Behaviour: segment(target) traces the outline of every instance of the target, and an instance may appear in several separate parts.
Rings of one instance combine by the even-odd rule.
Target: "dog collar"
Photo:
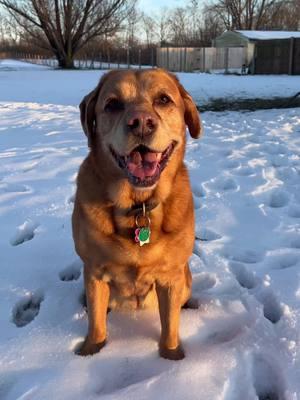
[[[127,216],[132,216],[143,215],[144,211],[144,206],[146,215],[148,213],[157,207],[160,204],[157,202],[152,202],[147,203],[143,202],[144,203],[140,203],[136,204],[130,208],[127,212]]]

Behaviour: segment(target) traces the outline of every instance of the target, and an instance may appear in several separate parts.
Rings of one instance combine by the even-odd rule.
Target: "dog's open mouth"
[[[129,155],[125,156],[119,155],[111,148],[110,149],[113,156],[122,170],[124,170],[129,180],[134,186],[145,187],[153,186],[158,180],[162,171],[164,170],[177,142],[173,142],[162,152],[157,152],[144,145],[137,146]]]

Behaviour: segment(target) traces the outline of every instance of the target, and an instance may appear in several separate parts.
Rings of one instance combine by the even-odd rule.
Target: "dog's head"
[[[136,188],[153,188],[157,183],[163,170],[170,164],[183,157],[184,152],[186,125],[192,137],[197,139],[201,134],[201,123],[197,109],[192,99],[174,75],[160,69],[152,70],[137,70],[113,71],[104,75],[95,90],[85,96],[80,105],[82,127],[88,138],[89,145],[93,151],[108,162],[113,164],[115,172],[126,178]]]

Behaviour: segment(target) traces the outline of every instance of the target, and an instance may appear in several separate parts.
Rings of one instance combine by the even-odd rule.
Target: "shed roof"
[[[288,39],[293,37],[296,38],[300,38],[300,31],[269,31],[249,30],[237,30],[233,32],[236,32],[250,40],[262,40],[283,39]]]

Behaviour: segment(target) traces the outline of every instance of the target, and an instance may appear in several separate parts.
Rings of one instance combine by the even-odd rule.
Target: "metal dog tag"
[[[151,232],[149,227],[144,227],[140,228],[137,228],[135,231],[135,241],[138,242],[142,247],[145,243],[146,244],[150,243],[150,236]]]
[[[145,203],[143,203],[143,214],[136,217],[136,223],[135,236],[135,240],[141,247],[142,245],[150,243],[150,233],[151,235],[150,226],[150,219],[148,215],[146,214],[146,210]],[[143,226],[144,224],[139,225],[142,218],[144,223],[146,222],[147,226]]]

